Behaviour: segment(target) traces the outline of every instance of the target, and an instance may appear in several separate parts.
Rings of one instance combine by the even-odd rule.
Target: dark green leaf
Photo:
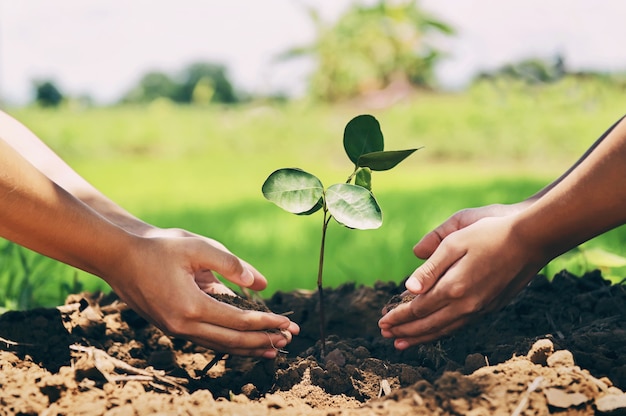
[[[280,207],[289,212],[297,214],[307,214],[317,211],[316,207],[323,196],[323,186],[320,180],[315,176],[300,169],[294,168],[286,168],[275,171],[267,178],[262,187],[262,192],[266,198]]]
[[[385,151],[373,152],[362,155],[358,160],[357,166],[364,167],[368,167],[374,171],[381,171],[388,170],[394,167],[413,153],[420,148],[392,151]]]
[[[382,224],[382,212],[376,200],[371,192],[361,186],[350,184],[336,184],[329,187],[326,192],[326,203],[329,211],[335,220],[346,227],[365,230],[379,228]]]
[[[372,115],[359,115],[351,120],[345,127],[343,142],[346,153],[352,162],[356,164],[360,157],[365,154],[384,150],[384,138],[378,121]]]

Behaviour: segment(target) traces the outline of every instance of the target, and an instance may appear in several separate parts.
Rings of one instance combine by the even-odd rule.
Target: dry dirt
[[[4,313],[0,318],[0,415],[144,415],[148,414],[205,415],[541,415],[626,414],[626,294],[626,286],[609,285],[597,271],[578,279],[563,271],[550,282],[541,275],[504,310],[488,316],[441,341],[398,352],[392,348],[391,341],[381,338],[376,324],[382,306],[403,287],[392,283],[380,283],[372,287],[357,287],[351,283],[326,292],[328,341],[325,360],[319,357],[317,295],[307,292],[277,293],[265,302],[276,313],[293,312],[291,318],[300,324],[303,332],[276,361],[217,356],[211,351],[163,334],[111,296],[80,294],[71,296],[63,307]]]

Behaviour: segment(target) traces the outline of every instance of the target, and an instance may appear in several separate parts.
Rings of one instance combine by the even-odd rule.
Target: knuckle
[[[244,343],[244,339],[243,334],[240,333],[235,331],[235,332],[231,334],[224,338],[221,342],[224,347],[228,349],[241,348],[241,347]]]
[[[250,319],[249,314],[244,314],[243,319],[238,320],[237,325],[237,329],[241,331],[251,331],[255,329],[254,320]]]
[[[484,304],[482,300],[477,298],[473,298],[468,304],[467,312],[471,314],[478,313],[480,313],[484,311]]]
[[[449,284],[446,290],[448,297],[454,299],[458,299],[462,298],[467,294],[468,288],[467,284],[463,281],[456,281],[450,284]]]
[[[409,309],[413,317],[417,319],[422,318],[424,314],[423,313],[420,309],[420,306],[418,302],[413,301],[410,303],[410,307]]]
[[[162,325],[162,329],[168,334],[174,336],[182,336],[186,335],[184,321],[176,319],[174,320],[169,320],[165,321]]]
[[[422,265],[420,269],[420,273],[416,276],[420,281],[425,282],[431,282],[437,280],[437,267],[434,263],[427,261]]]
[[[238,258],[234,255],[228,254],[223,257],[222,264],[222,269],[223,273],[232,275],[237,274],[241,274],[243,271],[243,266]]]

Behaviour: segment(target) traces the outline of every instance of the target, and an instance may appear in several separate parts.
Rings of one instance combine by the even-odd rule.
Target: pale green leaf
[[[379,228],[382,224],[382,212],[376,200],[370,191],[360,186],[351,184],[344,183],[330,186],[326,192],[326,203],[329,211],[335,220],[346,227],[365,230]]]
[[[274,172],[267,178],[262,187],[262,191],[265,198],[287,211],[296,214],[310,214],[318,210],[321,206],[320,202],[323,197],[323,186],[320,180],[313,175],[300,169],[294,168],[284,168]]]

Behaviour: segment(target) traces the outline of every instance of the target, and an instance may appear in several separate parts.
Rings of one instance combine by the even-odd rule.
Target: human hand
[[[223,292],[224,287],[212,272],[218,273],[230,281],[244,287],[264,287],[265,279],[255,270],[213,240],[189,235],[185,237],[132,237],[134,241],[126,259],[113,265],[110,272],[103,277],[120,297],[139,314],[169,334],[183,338],[219,352],[273,358],[277,355],[277,350],[284,348],[299,331],[299,327],[287,318],[277,314],[243,310],[218,301],[204,292]]]
[[[203,240],[213,247],[221,251],[232,254],[223,244],[216,240],[179,228],[159,228],[148,224],[144,224],[150,227],[144,230],[142,236],[152,238],[158,237],[171,238],[185,237],[198,238]],[[211,270],[201,270],[195,273],[196,282],[201,289],[207,293],[220,293],[234,295],[232,291],[219,280]],[[246,261],[239,259],[245,267],[251,272],[254,279],[253,283],[247,286],[247,288],[256,291],[264,290],[267,286],[267,280],[259,271]],[[227,280],[229,276],[224,276]]]
[[[446,335],[482,315],[506,305],[536,274],[547,260],[539,253],[519,238],[514,231],[515,215],[483,218],[445,237],[426,262],[411,275],[406,284],[408,291],[416,295],[412,301],[401,305],[385,314],[379,321],[382,336],[395,339],[394,346],[401,350],[414,345],[434,340]]]
[[[437,227],[425,235],[413,248],[414,254],[419,258],[426,259],[433,254],[443,239],[452,233],[468,226],[483,218],[490,217],[496,217],[514,214],[520,211],[530,204],[530,200],[514,204],[494,204],[481,207],[469,208],[458,211]]]

